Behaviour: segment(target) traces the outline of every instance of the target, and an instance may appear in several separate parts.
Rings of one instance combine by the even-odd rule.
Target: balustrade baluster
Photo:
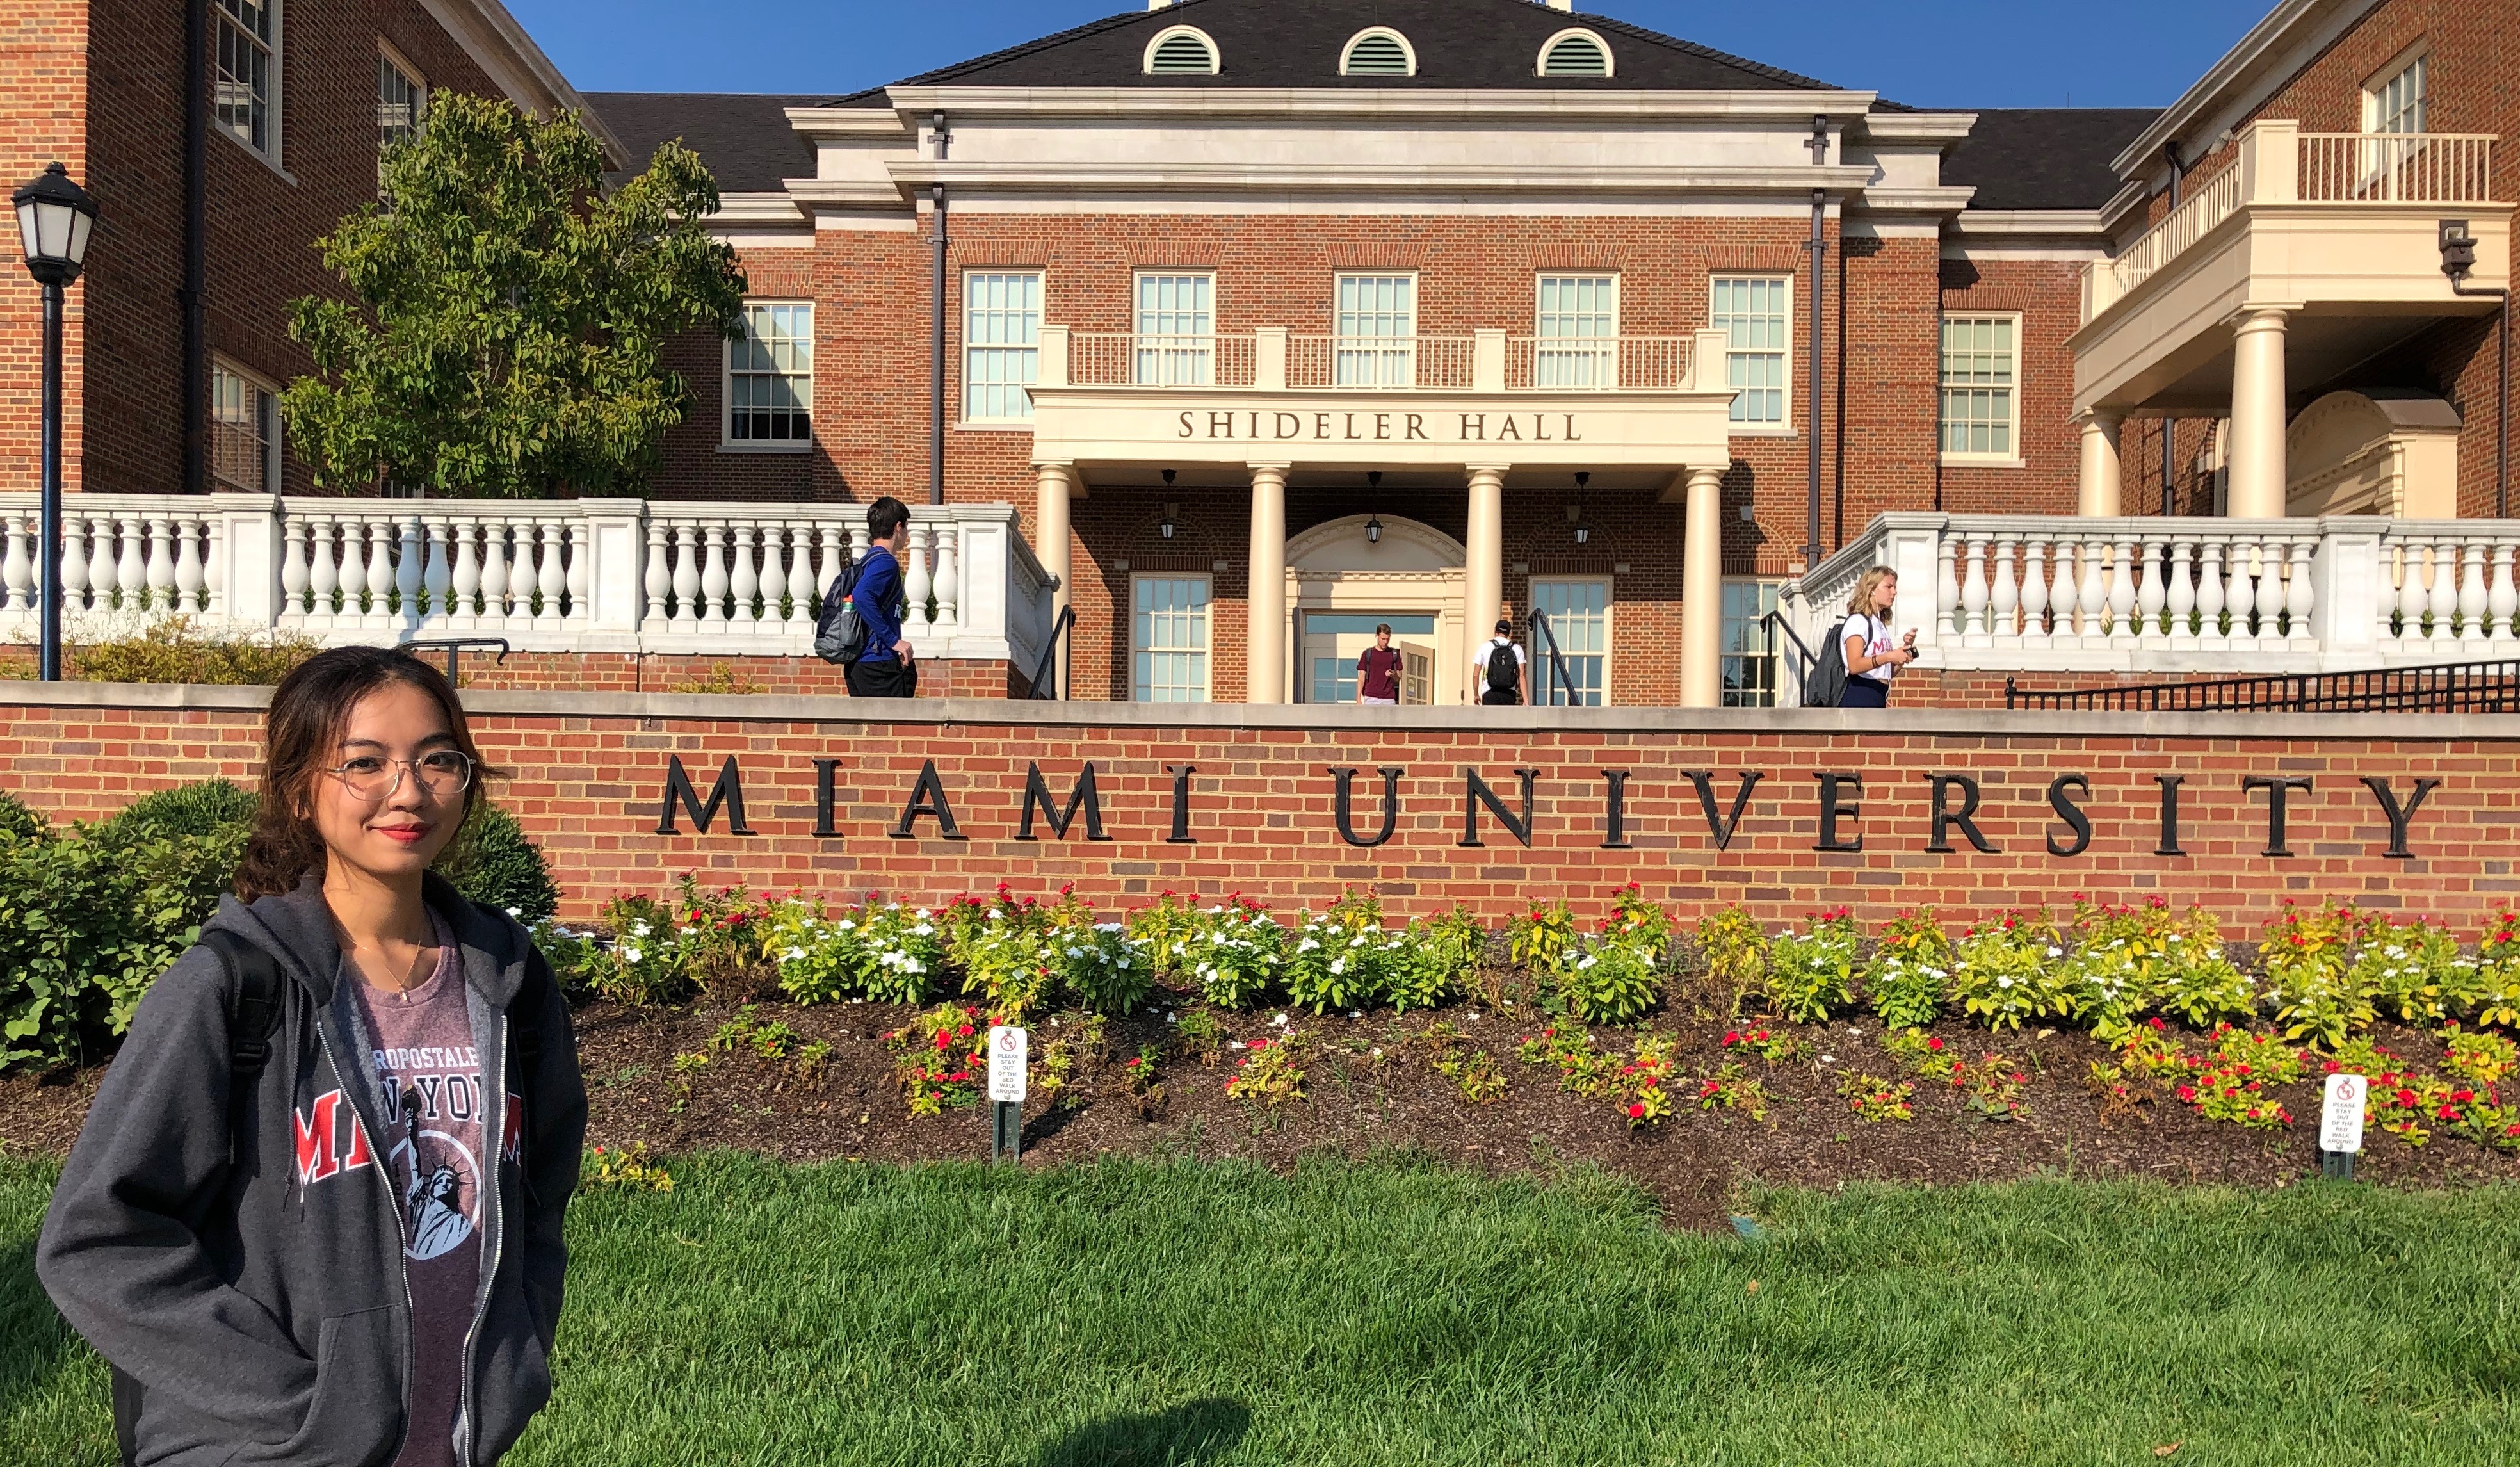
[[[2208,536],[2200,541],[2197,597],[2198,639],[2208,647],[2221,647],[2228,644],[2227,617],[2228,609],[2226,563],[2229,542],[2222,536]]]
[[[91,611],[110,614],[117,605],[117,575],[116,518],[110,510],[99,514],[92,522],[88,571]]]
[[[725,602],[729,581],[724,556],[724,538],[727,528],[722,526],[704,526],[699,529],[706,554],[699,584],[700,607],[699,619],[703,629],[722,629],[726,622]]]
[[[544,519],[535,526],[540,545],[537,583],[538,596],[533,624],[539,630],[555,630],[564,626],[563,600],[566,584],[562,526]]]
[[[116,568],[117,609],[126,616],[139,617],[145,609],[149,577],[147,542],[148,527],[144,520],[136,516],[125,516],[122,522],[120,556]]]
[[[808,628],[814,624],[814,561],[815,530],[809,526],[793,526],[787,530],[789,546],[787,576],[788,603],[786,619],[789,630]]]
[[[2104,617],[2110,598],[2109,575],[2109,544],[2093,534],[2082,539],[2078,547],[2080,563],[2078,632],[2086,647],[2105,645],[2107,627]]]
[[[2044,648],[2050,641],[2046,617],[2049,601],[2048,534],[2034,531],[2024,538],[2021,601],[2021,630],[2025,645]]]
[[[904,622],[905,634],[923,630],[927,621],[926,606],[932,581],[928,561],[930,537],[925,525],[913,522],[905,551],[908,559],[904,576],[904,593],[907,608]]]
[[[2166,583],[2170,547],[2167,537],[2148,533],[2138,539],[2136,550],[2139,563],[2138,583],[2135,599],[2136,629],[2139,640],[2147,645],[2160,645],[2167,640],[2162,615],[2169,599]]]
[[[2135,622],[2138,601],[2134,557],[2137,543],[2134,537],[2122,534],[2112,542],[2111,585],[2108,601],[2109,623],[2113,639],[2124,641],[2135,639],[2140,629]]]
[[[448,527],[454,538],[454,561],[450,577],[451,613],[461,629],[475,630],[483,624],[480,595],[481,575],[478,541],[482,527],[478,521],[451,521]]]
[[[2167,582],[2163,604],[2167,617],[2167,636],[2172,645],[2192,645],[2197,638],[2191,621],[2196,608],[2196,588],[2193,581],[2194,541],[2192,536],[2182,533],[2174,536],[2164,550]]]
[[[2430,539],[2432,573],[2429,591],[2427,639],[2435,651],[2447,653],[2455,640],[2455,617],[2458,605],[2456,578],[2457,546],[2446,536],[2437,536]]]
[[[173,609],[175,583],[174,521],[171,515],[159,511],[149,516],[150,532],[145,576],[148,609],[154,613],[164,613]]]
[[[1960,596],[1955,567],[1957,546],[1947,530],[1937,541],[1936,623],[1938,640],[1947,645],[1956,645],[1958,629],[1956,621]]]
[[[480,624],[494,630],[508,626],[511,580],[508,522],[500,517],[482,522],[480,563],[477,578],[480,612]]]
[[[2295,535],[2289,545],[2289,567],[2284,603],[2288,640],[2296,650],[2316,650],[2317,639],[2312,618],[2316,594],[2311,569],[2315,541],[2314,537]]]
[[[451,547],[448,538],[451,527],[445,521],[431,520],[423,527],[416,524],[415,529],[424,529],[427,537],[421,586],[426,603],[425,612],[429,619],[442,620],[451,615],[450,600],[452,588]],[[404,609],[404,620],[416,624],[421,619],[421,610],[408,603]]]
[[[2482,540],[2470,539],[2462,548],[2462,570],[2458,601],[2458,614],[2462,643],[2481,644],[2489,638],[2485,620],[2488,602],[2486,583],[2486,548]]]
[[[428,566],[424,527],[416,515],[399,518],[396,527],[392,611],[406,624],[416,623],[420,617],[421,593],[425,584]]]
[[[2520,611],[2520,587],[2515,587],[2513,575],[2514,545],[2506,540],[2494,546],[2492,579],[2488,597],[2488,612],[2491,637],[2497,640],[2511,639],[2515,634],[2513,623],[2515,613]]]
[[[399,527],[391,522],[380,520],[368,524],[367,589],[366,613],[362,622],[371,629],[389,627],[392,621],[397,574],[395,552],[399,537]]]
[[[788,579],[788,568],[787,527],[776,524],[764,524],[758,527],[761,565],[759,573],[760,624],[765,631],[784,632],[788,625],[787,594]]]
[[[179,516],[172,524],[177,545],[175,563],[171,570],[173,608],[180,615],[198,618],[203,609],[204,571],[202,541],[202,526],[200,517],[187,513]]]
[[[2253,565],[2258,547],[2257,540],[2235,538],[2229,546],[2226,607],[2229,619],[2229,645],[2241,649],[2254,648],[2257,629],[2258,585],[2254,577]]]
[[[584,520],[571,520],[559,527],[566,535],[566,553],[564,584],[567,601],[564,618],[571,626],[583,626],[592,623],[591,585],[592,561],[588,551],[588,527]]]
[[[759,591],[760,581],[754,567],[756,527],[746,523],[729,526],[726,531],[731,541],[732,567],[728,584],[732,600],[729,620],[738,632],[750,632],[757,623],[754,600]]]
[[[6,601],[0,609],[13,614],[32,612],[35,604],[35,568],[31,548],[34,535],[27,516],[13,513],[6,517],[7,547],[4,558],[0,558],[0,587],[5,587]]]
[[[2399,560],[2399,577],[2397,605],[2399,624],[2394,635],[2403,648],[2413,648],[2424,640],[2423,624],[2427,600],[2424,582],[2423,549],[2419,538],[2401,535],[2396,538]]]
[[[959,627],[961,577],[959,558],[960,526],[952,522],[942,522],[935,527],[936,544],[936,568],[932,592],[937,608],[935,627],[940,634]]]
[[[1991,632],[1987,612],[1991,599],[1987,578],[1988,537],[1982,533],[1969,535],[1965,542],[1965,556],[1959,583],[1959,630],[1963,641],[1982,640]]]
[[[64,518],[64,544],[62,557],[63,614],[65,620],[87,611],[87,585],[86,539],[88,517],[74,511],[66,511]]]
[[[817,618],[822,610],[822,599],[850,565],[846,527],[827,522],[818,528],[821,557],[817,582]]]
[[[227,580],[228,562],[225,540],[225,520],[211,515],[203,520],[204,539],[203,592],[205,618],[211,621],[224,623],[228,619]]]
[[[672,592],[671,550],[668,527],[652,514],[648,524],[647,549],[643,576],[644,604],[639,618],[643,628],[659,629],[670,624]]]
[[[305,523],[307,541],[309,601],[304,611],[312,624],[328,627],[333,624],[338,613],[337,594],[342,584],[339,573],[341,548],[337,539],[337,524],[329,518],[307,517]]]
[[[675,527],[675,558],[672,576],[675,603],[672,619],[673,629],[686,632],[696,630],[699,622],[698,599],[701,587],[701,577],[698,558],[698,527],[685,523]]]

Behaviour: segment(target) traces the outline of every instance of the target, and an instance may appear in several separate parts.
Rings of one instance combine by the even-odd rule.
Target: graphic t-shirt
[[[402,1216],[413,1317],[410,1430],[394,1467],[452,1467],[454,1427],[461,1400],[464,1352],[477,1302],[484,1178],[494,1161],[484,1152],[484,1080],[453,934],[432,911],[439,960],[430,979],[402,994],[376,990],[344,963],[340,979],[357,997],[374,1047],[372,1061],[384,1105],[386,1134],[377,1138]]]
[[[1865,655],[1880,664],[1855,675],[1886,683],[1893,681],[1899,669],[1897,665],[1879,661],[1888,657],[1893,649],[1889,624],[1880,619],[1856,613],[1846,619],[1839,631],[1840,642],[1850,638],[1862,638]]]
[[[1368,647],[1362,654],[1357,665],[1362,695],[1367,698],[1396,701],[1399,695],[1398,675],[1401,665],[1401,655],[1397,649]]]

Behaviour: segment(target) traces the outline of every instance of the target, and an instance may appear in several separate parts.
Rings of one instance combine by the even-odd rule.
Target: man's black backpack
[[[1824,634],[1823,645],[1804,682],[1802,702],[1804,707],[1832,708],[1841,706],[1849,676],[1845,660],[1844,635],[1838,634],[1843,622],[1832,620],[1829,633]]]
[[[1510,643],[1500,639],[1491,643],[1486,665],[1486,685],[1491,693],[1512,693],[1519,689],[1519,662]]]
[[[280,1027],[284,979],[272,954],[234,932],[213,928],[200,934],[200,941],[219,958],[225,973],[231,1082],[228,1123],[232,1166],[243,1149],[241,1107],[237,1098],[252,1092],[273,1054],[273,1040]],[[530,1091],[538,1072],[542,1038],[543,996],[538,988],[521,990],[510,1007],[510,1031],[520,1087]],[[136,1424],[141,1412],[144,1390],[140,1382],[117,1367],[111,1368],[111,1398],[120,1458],[127,1467],[136,1461]]]
[[[825,662],[846,666],[857,662],[865,650],[868,627],[850,599],[866,562],[862,559],[843,570],[832,581],[818,621],[813,651]]]

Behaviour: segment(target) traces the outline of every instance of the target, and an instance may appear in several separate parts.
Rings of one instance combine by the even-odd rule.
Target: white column
[[[1688,469],[1685,501],[1680,705],[1690,709],[1719,707],[1721,693],[1722,548],[1721,485],[1724,469],[1718,465]]]
[[[1288,611],[1285,598],[1285,481],[1288,464],[1252,464],[1249,528],[1245,701],[1254,704],[1276,704],[1284,701]]]
[[[2280,307],[2244,307],[2236,329],[2228,467],[2228,513],[2232,518],[2282,518],[2286,508],[2285,428],[2287,310]]]
[[[2078,514],[2085,517],[2114,517],[2121,514],[2121,467],[2120,450],[2122,414],[2094,409],[2080,416],[2081,437],[2081,471]]]
[[[1074,475],[1073,465],[1065,462],[1037,463],[1037,512],[1034,526],[1036,558],[1054,581],[1051,606],[1052,624],[1055,628],[1059,613],[1070,605],[1071,546],[1070,508]]]
[[[1491,637],[1493,624],[1503,614],[1502,481],[1508,465],[1466,465],[1468,479],[1465,578],[1465,641],[1473,646]],[[1467,664],[1454,671],[1463,678],[1468,702],[1476,703],[1483,689],[1469,685]]]

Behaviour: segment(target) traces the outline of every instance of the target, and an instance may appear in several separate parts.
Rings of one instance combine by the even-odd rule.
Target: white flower
[[[1235,1040],[1229,1043],[1230,1048],[1238,1050],[1246,1048],[1244,1041]]]
[[[1273,1027],[1283,1027],[1287,1025],[1288,1019],[1286,1013],[1279,1012],[1272,1020]]]
[[[521,919],[521,908],[517,906],[510,906],[505,909],[507,914],[513,918]]]
[[[694,926],[684,925],[677,928],[678,933],[682,935],[693,935],[697,930]]]
[[[1220,914],[1225,910],[1221,904],[1212,905],[1206,909],[1207,914],[1213,915]]]
[[[914,933],[919,936],[928,936],[933,934],[935,930],[931,924],[922,922],[914,928]]]
[[[2047,955],[2051,958],[2061,957],[2063,954],[2062,947],[2054,945],[2049,945],[2047,949]]]
[[[791,946],[786,950],[785,956],[789,960],[800,960],[806,956],[805,951],[801,947]]]
[[[1821,1064],[1831,1064],[1836,1062],[1834,1054],[1824,1054],[1819,1058]]]
[[[1344,973],[1347,959],[1343,956],[1332,961],[1329,965],[1328,972],[1333,975],[1340,975]]]
[[[643,956],[642,950],[636,947],[623,947],[622,952],[623,956],[627,962],[635,964],[641,961]]]
[[[1320,944],[1315,939],[1307,938],[1299,944],[1298,953],[1318,949]]]
[[[652,931],[651,925],[644,921],[633,924],[633,935],[642,938],[650,936]]]
[[[845,932],[854,931],[857,925],[853,919],[841,919],[834,926],[834,931]]]
[[[1382,1051],[1379,1045],[1372,1048],[1370,1052],[1372,1057],[1381,1057]]]
[[[2013,985],[2013,980],[2008,976],[2000,976],[1997,981],[2000,988],[2010,988]]]
[[[1468,1015],[1468,1022],[1475,1023],[1481,1021],[1481,1015],[1475,1012]]]
[[[1362,1015],[1360,1010],[1351,1010],[1347,1016],[1352,1019],[1361,1019]]]

